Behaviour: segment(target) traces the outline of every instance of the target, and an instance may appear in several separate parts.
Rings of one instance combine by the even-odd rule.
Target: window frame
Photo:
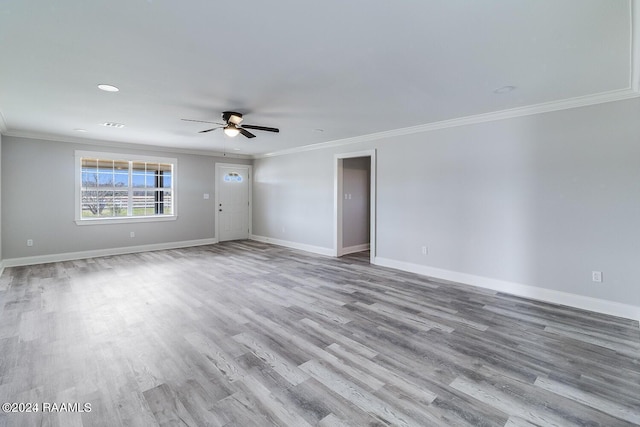
[[[75,224],[80,225],[115,224],[130,223],[172,221],[177,219],[178,215],[177,208],[178,204],[177,191],[177,182],[178,158],[171,158],[121,153],[101,152],[77,150],[75,152]],[[129,180],[127,190],[131,196],[135,188],[131,179],[132,171],[132,163],[140,162],[172,164],[172,169],[171,182],[172,214],[159,214],[140,216],[129,216],[86,218],[82,217],[82,158],[88,158],[102,160],[112,160],[127,161],[129,164]]]

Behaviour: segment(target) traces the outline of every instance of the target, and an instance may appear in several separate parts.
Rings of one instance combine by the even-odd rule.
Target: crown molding
[[[432,131],[526,116],[576,108],[640,97],[640,39],[640,30],[633,34],[633,57],[631,63],[632,70],[631,87],[626,89],[613,91],[556,101],[469,116],[363,135],[287,149],[256,155],[249,155],[201,150],[186,149],[171,147],[163,147],[152,145],[97,140],[48,134],[1,130],[7,127],[0,111],[0,129],[3,135],[8,136],[71,143],[102,146],[108,145],[111,147],[172,153],[243,159],[259,159],[331,148]],[[640,0],[633,0],[634,18],[637,14],[640,22],[640,7],[634,7],[640,4]]]
[[[606,92],[539,104],[492,112],[441,121],[364,135],[287,149],[261,155],[253,155],[254,159],[265,158],[348,145],[407,135],[488,122],[544,113],[575,108],[640,97],[640,93],[632,88]]]
[[[8,131],[5,119],[0,110],[0,133],[4,135],[62,142],[67,142],[94,145],[106,145],[137,150],[146,150],[164,152],[244,159],[259,159],[336,147],[400,136],[481,123],[544,113],[640,97],[640,0],[629,0],[630,50],[630,61],[629,88],[606,92],[510,109],[451,119],[414,126],[319,143],[261,154],[250,155],[231,153],[223,153],[205,150],[196,150],[171,147],[161,147],[153,145],[113,142],[61,136],[57,135],[12,131]]]
[[[606,92],[510,109],[452,119],[370,134],[319,143],[250,156],[254,159],[258,159],[317,150],[342,146],[394,137],[468,125],[557,111],[640,97],[640,0],[629,0],[630,16],[629,22],[630,28],[630,59],[629,88]]]
[[[226,153],[213,151],[203,150],[186,149],[173,147],[164,147],[153,145],[134,143],[127,143],[111,141],[90,139],[49,134],[15,131],[10,131],[1,133],[5,136],[35,139],[39,140],[82,144],[96,146],[104,146],[141,151],[151,151],[167,153],[185,154],[205,156],[244,159],[250,160],[252,157],[249,155],[233,153]]]

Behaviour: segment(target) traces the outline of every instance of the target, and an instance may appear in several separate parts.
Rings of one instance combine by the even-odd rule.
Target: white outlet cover
[[[209,193],[204,193],[203,198],[204,200],[208,200],[210,196],[209,197]]]

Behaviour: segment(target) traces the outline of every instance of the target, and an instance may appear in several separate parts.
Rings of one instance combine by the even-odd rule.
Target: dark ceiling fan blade
[[[242,125],[242,127],[248,129],[252,129],[264,131],[275,132],[279,132],[279,129],[275,128],[261,126],[253,125]]]
[[[224,125],[224,123],[215,122],[207,121],[198,120],[188,119],[180,119],[183,121],[197,122],[202,123],[208,123],[213,124]]]
[[[220,127],[216,127],[214,128],[210,128],[212,129],[204,130],[197,133],[205,133],[213,131],[213,130],[220,129]]]
[[[242,135],[248,138],[253,138],[257,136],[244,129],[239,127],[237,128]]]

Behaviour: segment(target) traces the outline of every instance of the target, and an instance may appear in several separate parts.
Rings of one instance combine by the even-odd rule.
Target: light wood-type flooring
[[[91,412],[1,413],[0,426],[383,426],[640,426],[640,334],[638,322],[535,301],[370,265],[363,254],[334,259],[251,241],[240,241],[192,248],[152,252],[6,269],[0,281],[0,402],[90,403]]]

